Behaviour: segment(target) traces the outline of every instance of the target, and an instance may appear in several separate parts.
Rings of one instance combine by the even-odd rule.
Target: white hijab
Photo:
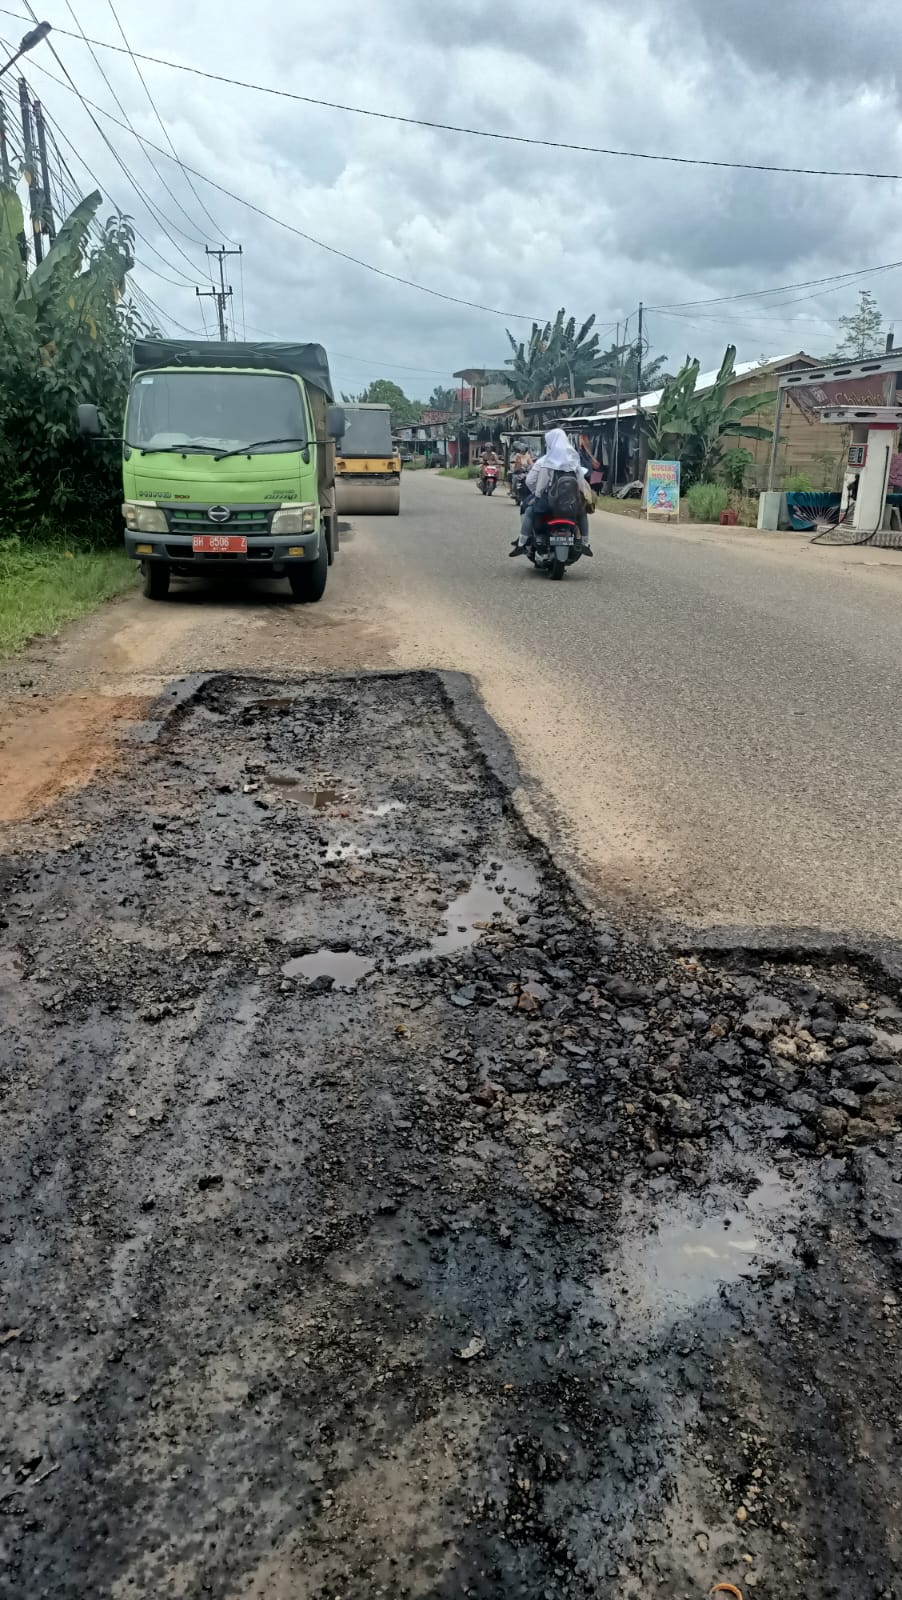
[[[578,452],[569,442],[563,429],[555,428],[546,432],[545,437],[546,450],[536,463],[536,467],[548,469],[549,471],[583,473]]]

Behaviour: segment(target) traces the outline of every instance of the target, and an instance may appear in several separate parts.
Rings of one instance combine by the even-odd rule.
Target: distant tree
[[[854,313],[839,317],[838,322],[842,337],[830,360],[860,360],[876,356],[883,353],[885,342],[882,315],[872,293],[863,289],[859,294],[859,305]]]
[[[424,408],[420,401],[409,399],[398,385],[388,380],[380,379],[374,381],[358,394],[342,394],[342,400],[348,404],[386,404],[390,406],[392,426],[396,428],[412,425],[418,421]]]
[[[638,342],[611,345],[600,357],[600,371],[607,378],[611,378],[611,386],[616,392],[618,385],[621,395],[630,396],[636,393],[639,376],[638,363]],[[641,380],[643,393],[662,386],[668,376],[664,370],[668,358],[664,355],[652,356],[647,348],[643,347]]]
[[[453,388],[439,385],[434,388],[428,400],[427,405],[429,409],[441,411],[453,411],[460,405],[460,398],[459,391]]]
[[[580,325],[561,308],[553,321],[542,325],[534,323],[527,340],[519,340],[507,329],[512,354],[507,359],[504,369],[494,374],[495,379],[506,383],[516,398],[523,400],[580,396],[590,389],[616,388],[616,364],[609,360],[610,352],[600,352],[600,335],[593,331],[595,316],[591,316]]]
[[[546,324],[544,328],[537,324],[533,324],[528,340],[517,341],[508,329],[507,334],[513,354],[506,361],[505,368],[491,375],[498,381],[506,384],[515,398],[522,401],[540,400],[552,383],[554,374],[554,364],[550,346],[551,324]]]

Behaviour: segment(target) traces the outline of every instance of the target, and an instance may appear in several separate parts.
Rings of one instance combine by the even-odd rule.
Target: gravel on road
[[[519,802],[596,900],[646,922],[699,928],[800,929],[861,939],[902,937],[899,847],[902,830],[902,747],[898,735],[902,617],[902,555],[896,552],[822,550],[794,536],[711,529],[646,527],[638,521],[597,514],[592,529],[596,556],[553,584],[505,556],[517,513],[506,496],[486,500],[467,484],[422,472],[405,477],[400,518],[359,518],[346,530],[322,605],[293,607],[284,584],[218,592],[180,583],[166,606],[131,597],[0,668],[0,759],[21,773],[13,813],[24,815],[60,787],[77,784],[113,752],[101,724],[113,720],[113,700],[152,695],[173,675],[215,667],[278,671],[440,667],[470,673],[491,714],[515,746],[522,774]]]
[[[142,738],[40,819],[7,826],[0,878],[0,1086],[2,1090],[0,1393],[0,1594],[74,1600],[97,1593],[123,1600],[372,1600],[372,1596],[700,1600],[720,1580],[757,1599],[901,1600],[902,1011],[890,980],[848,964],[666,954],[626,928],[591,917],[513,807],[509,756],[476,720],[459,685],[418,675],[210,677],[149,710]]]

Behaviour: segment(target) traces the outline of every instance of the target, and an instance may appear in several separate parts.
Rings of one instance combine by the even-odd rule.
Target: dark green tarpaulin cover
[[[161,339],[136,341],[133,351],[133,372],[163,367],[230,367],[274,370],[299,376],[324,393],[329,401],[334,399],[326,352],[321,345],[272,342],[229,342]]]

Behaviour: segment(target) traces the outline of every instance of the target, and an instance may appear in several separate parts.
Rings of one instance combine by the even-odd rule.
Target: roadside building
[[[590,438],[595,455],[603,461],[609,481],[618,485],[642,477],[645,461],[644,444],[636,417],[653,415],[664,391],[660,388],[643,394],[637,403],[636,396],[622,397],[619,403],[573,414],[562,424],[572,433],[578,428]],[[775,471],[781,482],[803,473],[817,489],[838,488],[841,474],[838,464],[836,429],[824,423],[816,412],[805,413],[782,400],[778,448]],[[821,363],[803,351],[781,357],[738,363],[727,393],[730,400],[774,393],[782,377],[820,368]],[[756,490],[766,487],[772,448],[767,440],[736,439],[753,457],[748,473],[747,487]],[[771,430],[775,418],[772,403],[746,415],[744,422]],[[719,369],[699,374],[695,388],[697,394],[713,389]]]

